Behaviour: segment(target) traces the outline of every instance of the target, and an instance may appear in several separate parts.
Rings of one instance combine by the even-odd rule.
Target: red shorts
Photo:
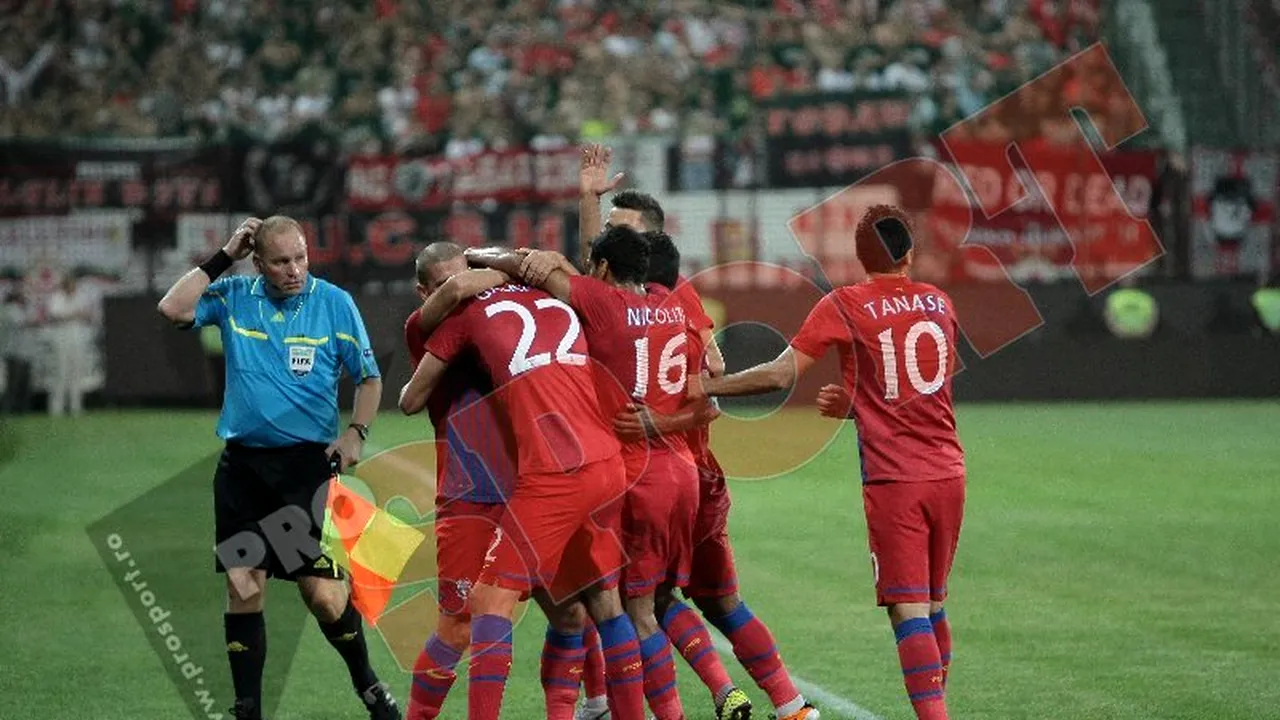
[[[661,583],[683,588],[688,583],[693,556],[693,536],[699,500],[697,469],[690,456],[682,453],[659,450],[628,458],[628,478],[635,478],[627,490],[622,519],[623,541],[627,562],[623,575],[626,597],[637,597],[652,594]]]
[[[483,504],[457,500],[453,500],[440,505],[437,511],[434,526],[436,540],[437,594],[441,614],[467,618],[466,601],[470,589],[477,580],[484,562],[485,554],[505,509],[503,504]]]
[[[709,473],[704,470],[701,475],[701,496],[694,536],[695,540],[691,573],[688,585],[684,589],[684,594],[689,597],[726,597],[738,593],[738,583],[732,549],[727,530],[730,502],[723,474]]]
[[[962,524],[965,490],[964,477],[928,482],[873,482],[863,486],[864,505],[878,604],[883,606],[901,603],[942,602],[946,597],[946,585],[953,561]]]
[[[523,474],[519,476],[498,528],[490,537],[479,582],[521,592],[525,598],[536,587],[547,588],[557,604],[595,583],[615,584],[623,562],[622,546],[618,537],[625,484],[625,470],[619,455],[584,466],[570,473]]]

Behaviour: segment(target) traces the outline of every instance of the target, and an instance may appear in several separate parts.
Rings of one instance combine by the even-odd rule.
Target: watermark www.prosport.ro
[[[121,570],[125,586],[132,589],[136,601],[143,608],[154,629],[163,640],[163,644],[170,654],[175,668],[188,682],[197,704],[211,720],[222,720],[223,714],[213,709],[218,706],[212,694],[204,688],[203,667],[193,662],[183,648],[182,640],[169,621],[171,613],[159,603],[153,591],[148,588],[148,582],[142,578],[142,570],[137,567],[137,563],[125,546],[125,541],[118,532],[106,535],[105,542]]]

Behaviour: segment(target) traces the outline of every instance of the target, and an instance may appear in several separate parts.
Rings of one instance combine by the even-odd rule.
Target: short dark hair
[[[425,247],[419,254],[415,262],[415,272],[419,283],[425,286],[430,286],[430,280],[427,275],[427,269],[434,265],[451,260],[463,255],[463,248],[455,243],[447,241],[436,241]]]
[[[653,196],[633,189],[627,189],[614,194],[611,199],[612,206],[617,208],[638,211],[648,231],[662,231],[665,227],[665,214],[661,206]]]
[[[647,282],[659,284],[673,290],[679,278],[680,262],[680,253],[673,240],[669,235],[662,231],[650,231],[643,234],[649,246],[649,268],[647,276]]]
[[[616,282],[642,284],[646,281],[650,260],[649,245],[645,238],[630,228],[618,226],[605,229],[592,243],[590,257],[592,263],[606,262]]]
[[[902,210],[894,206],[881,204],[870,207],[860,221],[855,231],[856,255],[867,272],[889,272],[899,267],[913,246],[910,217]]]

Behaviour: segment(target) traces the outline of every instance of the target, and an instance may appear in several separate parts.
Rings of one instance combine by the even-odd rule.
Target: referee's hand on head
[[[238,226],[222,250],[235,261],[242,260],[254,251],[254,240],[257,232],[264,220],[250,216]]]

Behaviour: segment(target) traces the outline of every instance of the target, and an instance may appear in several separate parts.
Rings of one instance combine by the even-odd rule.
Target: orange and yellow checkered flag
[[[376,626],[391,599],[397,580],[416,550],[427,539],[420,531],[398,520],[345,485],[336,476],[330,480],[323,534],[326,552],[350,574],[353,605],[370,624]]]

